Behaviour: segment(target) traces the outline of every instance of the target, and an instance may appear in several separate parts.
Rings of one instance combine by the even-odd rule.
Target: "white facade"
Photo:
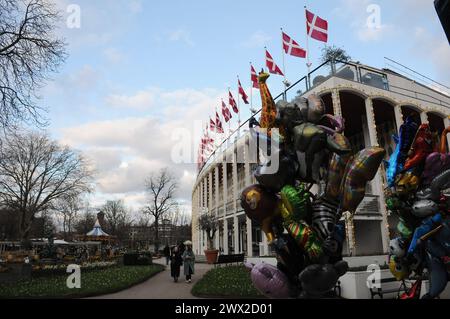
[[[315,93],[323,98],[328,112],[343,116],[346,121],[345,135],[349,138],[355,151],[365,147],[379,145],[387,150],[387,159],[395,146],[390,136],[397,132],[405,114],[417,116],[417,122],[428,122],[439,133],[445,127],[450,126],[450,97],[389,70],[381,70],[357,64],[345,64],[327,76],[310,74],[311,87],[306,84],[307,78],[300,82],[294,90],[305,88],[303,96]],[[192,192],[192,225],[193,247],[196,254],[202,254],[206,246],[206,236],[198,227],[198,215],[207,212],[214,213],[222,222],[222,226],[215,238],[216,248],[220,248],[224,254],[245,253],[248,257],[272,255],[265,236],[257,224],[248,219],[242,209],[239,202],[241,191],[246,187],[257,182],[251,174],[257,165],[256,160],[250,156],[248,131],[244,126],[238,135],[233,136],[214,153],[200,171]],[[390,232],[394,231],[396,220],[386,210],[383,191],[385,178],[384,168],[382,166],[377,175],[368,188],[367,195],[353,218],[347,220],[347,244],[344,248],[344,254],[354,256],[387,254]]]

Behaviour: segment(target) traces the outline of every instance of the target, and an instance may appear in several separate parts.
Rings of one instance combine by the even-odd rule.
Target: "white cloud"
[[[339,6],[332,10],[332,15],[334,15],[340,19],[346,21],[358,39],[363,42],[370,42],[379,41],[388,36],[392,36],[396,30],[392,24],[384,23],[385,19],[383,12],[385,7],[379,6],[380,19],[379,22],[380,24],[376,27],[372,25],[372,19],[369,24],[369,18],[374,12],[374,5],[377,5],[369,0],[340,0]]]
[[[437,80],[442,81],[448,86],[450,86],[450,46],[445,36],[439,37],[432,34],[422,27],[417,27],[414,32],[414,47],[410,49],[415,53],[432,62],[434,65],[437,76]]]
[[[184,28],[179,28],[168,33],[168,37],[169,41],[176,42],[182,42],[188,45],[188,46],[193,47],[195,44],[191,38],[191,32]]]
[[[143,9],[142,1],[140,0],[131,0],[129,4],[130,11],[134,14],[141,13]]]
[[[381,25],[381,26],[377,28],[373,28],[369,27],[367,25],[363,27],[361,26],[357,28],[357,34],[360,41],[367,42],[378,41],[382,39],[388,33],[393,31],[393,27],[390,25]]]
[[[106,103],[114,107],[127,108],[137,109],[141,110],[148,109],[155,105],[155,98],[157,92],[154,92],[155,89],[151,89],[146,91],[140,91],[133,95],[132,96],[116,94],[111,95],[106,98]]]
[[[117,64],[121,63],[125,61],[125,57],[124,54],[117,49],[115,48],[106,48],[103,53],[107,60],[109,62],[113,64]]]
[[[259,31],[254,32],[247,40],[242,43],[242,46],[249,48],[263,47],[273,38],[269,35],[268,35],[262,31],[258,30]]]
[[[82,150],[93,163],[96,170],[97,189],[102,198],[109,196],[115,197],[119,196],[126,197],[130,203],[137,198],[145,198],[144,183],[145,177],[167,166],[174,175],[179,185],[177,198],[188,206],[190,202],[192,187],[196,177],[196,152],[201,130],[201,120],[207,120],[207,113],[211,114],[213,110],[213,105],[219,101],[221,96],[225,96],[225,92],[213,89],[205,89],[201,90],[189,89],[170,91],[157,88],[139,91],[132,95],[118,95],[107,98],[107,102],[111,105],[127,107],[157,108],[161,110],[163,121],[154,116],[134,117],[105,121],[98,121],[64,129],[61,133],[63,143]],[[185,143],[188,148],[190,162],[182,164],[174,162],[171,155],[174,145],[180,143],[172,134],[178,130],[184,130],[186,139]],[[140,206],[141,202],[128,205]],[[194,126],[197,120],[198,127]]]

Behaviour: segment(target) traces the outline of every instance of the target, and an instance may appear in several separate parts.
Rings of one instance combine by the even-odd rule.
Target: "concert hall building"
[[[378,145],[386,149],[386,160],[394,150],[395,144],[392,135],[396,134],[406,115],[413,115],[418,124],[428,122],[432,130],[440,136],[445,127],[450,126],[450,95],[434,81],[427,83],[428,78],[415,79],[419,74],[392,61],[393,65],[389,68],[379,69],[358,63],[325,63],[304,77],[275,99],[293,99],[296,95],[307,96],[314,93],[321,97],[325,104],[327,113],[342,116],[345,120],[345,136],[350,139],[354,153],[368,146]],[[192,191],[192,232],[194,253],[202,255],[207,243],[206,234],[198,228],[198,217],[205,213],[213,213],[221,221],[220,228],[215,237],[215,245],[223,254],[243,253],[248,257],[272,256],[272,252],[259,225],[247,218],[239,202],[241,191],[246,187],[257,182],[251,174],[258,165],[249,159],[249,136],[248,123],[243,125],[239,134],[234,134],[215,151],[200,170]],[[375,179],[369,184],[366,197],[360,205],[353,219],[347,219],[347,239],[343,254],[349,256],[363,256],[384,255],[388,253],[390,234],[395,232],[396,218],[386,210],[383,192],[385,181],[385,167],[381,167]],[[243,158],[243,161],[224,161],[225,155],[229,158]]]

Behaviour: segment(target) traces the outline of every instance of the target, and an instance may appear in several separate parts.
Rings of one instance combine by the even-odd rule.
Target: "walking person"
[[[168,247],[167,243],[163,251],[164,255],[166,259],[166,266],[169,265],[170,258],[170,254],[171,256],[169,245]]]
[[[178,279],[180,275],[180,268],[182,264],[183,260],[180,252],[178,246],[175,246],[171,252],[170,258],[171,260],[171,276],[174,280],[174,282],[178,282]]]
[[[182,257],[184,264],[184,273],[186,277],[186,281],[187,283],[191,283],[191,278],[194,273],[195,257],[195,256],[192,249],[192,243],[188,241],[189,242],[185,242],[185,246],[186,248],[182,256]]]

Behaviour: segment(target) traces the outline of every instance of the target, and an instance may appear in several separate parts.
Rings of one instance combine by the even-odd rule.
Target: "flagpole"
[[[250,110],[253,116],[253,89],[252,72],[252,62],[250,62],[251,69],[250,84]]]
[[[308,32],[308,30],[306,27],[306,36],[307,58],[307,73],[308,71],[307,78],[307,83],[309,87],[310,85],[310,76],[309,76],[311,69],[312,63],[311,65],[310,58],[309,39],[310,36]],[[304,5],[305,13],[306,24],[308,24],[308,21],[306,15],[307,6],[306,5],[306,0],[305,3],[305,7]],[[312,30],[311,26],[310,25],[310,30]]]
[[[238,140],[240,137],[240,129],[241,123],[240,106],[240,101],[239,84],[239,76],[237,76],[238,82],[237,89],[238,95],[237,93],[238,102],[237,100],[238,112]]]
[[[285,54],[283,36],[283,28],[280,28],[281,32],[281,36],[282,52],[282,56],[283,72],[284,80],[283,85],[284,83],[283,97],[285,101],[287,100],[286,93],[287,86],[288,83],[286,75],[285,60]]]

